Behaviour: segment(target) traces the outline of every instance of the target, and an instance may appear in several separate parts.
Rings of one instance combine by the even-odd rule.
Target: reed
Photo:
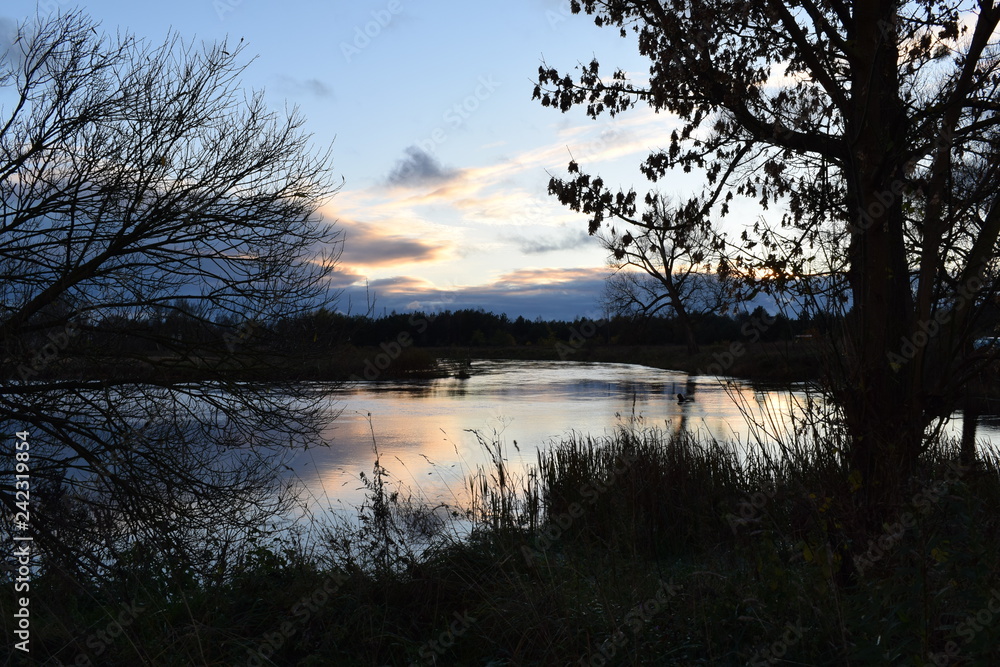
[[[470,473],[468,502],[462,507],[427,506],[388,476],[374,442],[375,467],[365,478],[369,496],[355,520],[338,526],[312,526],[309,540],[258,543],[218,579],[178,578],[166,564],[123,563],[105,579],[67,585],[52,569],[32,583],[33,600],[59,600],[33,611],[33,658],[68,664],[494,665],[999,664],[1000,600],[990,597],[1000,589],[1000,456],[985,448],[973,468],[957,469],[959,444],[945,441],[929,448],[906,497],[880,534],[842,554],[838,541],[851,538],[835,496],[850,479],[839,454],[840,443],[805,420],[785,442],[766,442],[767,422],[761,424],[760,442],[720,443],[703,434],[669,432],[636,419],[603,437],[574,433],[541,453],[527,470],[511,465],[508,446],[497,433],[479,437],[490,463]],[[863,558],[854,586],[837,580],[838,558]],[[141,610],[124,618],[119,592],[128,589]],[[0,596],[0,625],[10,634],[10,596]],[[123,617],[109,641],[90,640]]]

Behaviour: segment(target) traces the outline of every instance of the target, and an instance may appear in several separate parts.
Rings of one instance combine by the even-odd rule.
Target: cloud
[[[520,269],[503,274],[494,280],[483,284],[441,288],[422,278],[403,275],[371,281],[368,295],[357,284],[345,293],[355,302],[363,302],[367,296],[374,297],[377,312],[435,312],[443,310],[481,309],[499,314],[505,313],[512,318],[523,316],[529,319],[540,317],[545,320],[572,320],[582,317],[598,319],[606,315],[599,303],[608,274],[607,269],[595,267]],[[737,310],[750,312],[761,305],[770,313],[784,311],[793,316],[797,314],[799,306],[789,301],[782,308],[773,297],[761,294],[751,300],[737,305]]]
[[[449,309],[456,309],[456,299],[454,290],[441,289],[421,278],[409,276],[393,276],[395,277],[374,280],[368,285],[369,291],[374,297],[377,310],[436,312]]]
[[[444,168],[436,158],[421,148],[414,145],[405,149],[406,156],[398,161],[387,177],[388,183],[394,186],[409,187],[424,185],[436,185],[445,183],[457,177],[460,172]]]
[[[637,113],[635,118],[619,121],[614,125],[601,130],[592,127],[576,126],[560,131],[558,141],[514,155],[488,165],[445,171],[435,158],[418,147],[412,146],[407,149],[408,157],[398,163],[389,178],[392,185],[432,185],[439,186],[406,198],[406,206],[447,203],[456,208],[478,214],[499,199],[523,200],[515,206],[516,210],[524,210],[523,196],[509,197],[512,182],[526,174],[537,173],[540,180],[546,173],[559,173],[573,157],[586,166],[634,155],[647,156],[652,146],[649,137],[655,130],[667,138],[670,129],[676,125],[676,119],[648,113]]]
[[[333,97],[333,91],[331,87],[319,79],[315,78],[311,78],[303,80],[287,75],[279,75],[277,78],[277,87],[283,92],[291,94],[308,94],[322,98]]]
[[[353,285],[363,283],[365,276],[352,268],[338,263],[336,267],[331,273],[329,277],[329,288],[334,289],[345,289]]]
[[[521,252],[525,254],[538,254],[557,251],[576,249],[594,243],[595,239],[582,230],[578,232],[566,235],[561,238],[513,236],[508,238],[516,242]]]
[[[22,64],[24,60],[24,54],[22,48],[23,44],[17,46],[18,36],[18,23],[12,19],[4,16],[0,16],[0,63],[8,63],[14,66],[18,66]]]
[[[516,270],[502,275],[493,282],[477,285],[440,288],[423,279],[409,276],[400,276],[372,281],[369,287],[375,298],[378,312],[434,311],[482,308],[497,313],[507,313],[510,317],[524,316],[530,319],[534,318],[571,320],[581,316],[600,317],[598,301],[607,273],[603,268],[583,268],[557,269],[542,268]],[[356,298],[361,298],[360,288],[355,287]]]
[[[337,225],[345,231],[344,248],[341,262],[352,266],[359,265],[371,268],[442,260],[451,244],[433,242],[385,232],[369,224],[340,220]]]
[[[619,159],[626,156],[646,156],[651,148],[650,136],[667,136],[676,122],[672,117],[636,109],[632,118],[616,120],[613,126],[602,128],[591,125],[582,125],[558,131],[556,140],[549,144],[498,158],[487,164],[456,169],[446,168],[431,154],[417,146],[410,146],[383,182],[355,190],[346,190],[338,195],[337,205],[341,212],[368,219],[379,216],[397,218],[401,215],[436,226],[441,219],[442,210],[451,209],[452,213],[478,225],[485,223],[546,225],[550,227],[561,223],[578,223],[581,218],[539,191],[547,181],[547,174],[562,173],[571,157],[576,157],[585,168],[601,161]],[[532,186],[528,191],[518,184],[529,178]],[[422,207],[434,207],[432,219]],[[385,189],[386,183],[400,188]]]
[[[437,290],[432,283],[423,279],[409,276],[394,276],[394,277],[379,279],[371,281],[370,287],[380,290],[382,293],[394,295],[411,295],[418,292],[429,292]]]
[[[607,270],[587,267],[585,268],[559,268],[519,269],[502,275],[494,284],[500,289],[506,290],[519,289],[532,289],[544,286],[570,286],[579,281],[590,281],[596,278],[603,282]]]

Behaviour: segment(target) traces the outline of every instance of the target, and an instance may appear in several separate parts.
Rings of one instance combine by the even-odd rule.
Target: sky
[[[564,176],[570,158],[610,183],[646,191],[639,165],[650,151],[665,147],[677,119],[642,107],[615,118],[588,119],[581,108],[562,114],[531,99],[538,68],[542,63],[565,71],[596,56],[608,71],[617,66],[642,78],[648,67],[631,39],[622,39],[614,29],[596,27],[589,16],[571,14],[568,0],[515,0],[469,3],[402,0],[356,0],[348,1],[178,0],[152,3],[114,0],[7,0],[0,9],[0,29],[30,17],[81,8],[112,34],[123,30],[159,43],[172,30],[191,43],[245,40],[252,61],[242,80],[245,88],[263,90],[272,109],[299,108],[318,152],[332,146],[333,167],[344,186],[320,209],[324,219],[345,233],[338,275],[342,311],[364,312],[374,300],[374,313],[479,308],[516,317],[559,319],[603,316],[599,298],[608,272],[605,253],[587,232],[587,217],[561,206],[546,190],[550,175]],[[680,196],[698,187],[694,179],[680,174],[660,186],[665,195]]]

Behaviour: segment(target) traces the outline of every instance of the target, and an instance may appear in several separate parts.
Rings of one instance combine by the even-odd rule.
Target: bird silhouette
[[[677,393],[677,399],[679,404],[685,403],[692,402],[695,400],[692,398],[685,397],[685,395],[681,393]]]

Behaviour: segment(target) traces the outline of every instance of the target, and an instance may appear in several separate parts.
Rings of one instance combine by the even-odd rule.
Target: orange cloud
[[[342,289],[364,282],[365,276],[351,268],[339,263],[331,273],[328,280],[330,289]]]
[[[439,261],[448,257],[451,247],[450,243],[429,241],[390,232],[371,224],[340,220],[338,224],[344,231],[344,247],[341,261],[350,266],[361,266],[369,268],[389,267],[407,264]],[[397,228],[402,225],[392,225]]]
[[[394,277],[375,280],[371,282],[370,287],[379,289],[379,292],[388,295],[408,295],[416,293],[431,293],[439,290],[432,283],[421,278],[403,275]]]
[[[540,268],[516,270],[504,274],[494,280],[474,285],[456,285],[443,289],[424,279],[405,275],[371,281],[368,287],[375,300],[379,310],[426,311],[456,310],[482,307],[494,312],[570,319],[585,313],[595,313],[598,309],[598,297],[603,287],[607,273],[606,269],[595,267],[568,268]]]
[[[590,281],[594,279],[595,273],[603,277],[604,269],[586,268],[541,268],[537,269],[522,269],[504,274],[499,279],[493,283],[494,287],[504,289],[531,287],[550,287],[560,285],[566,285],[580,281]]]

